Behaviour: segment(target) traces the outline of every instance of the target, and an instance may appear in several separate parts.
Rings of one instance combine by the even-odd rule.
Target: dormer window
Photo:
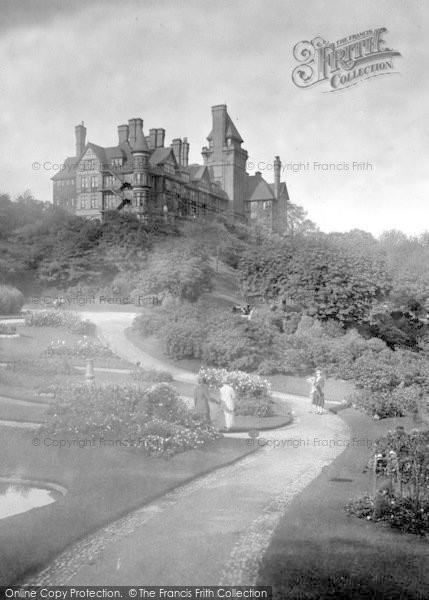
[[[115,168],[122,167],[123,163],[123,161],[122,157],[111,158],[111,166]]]

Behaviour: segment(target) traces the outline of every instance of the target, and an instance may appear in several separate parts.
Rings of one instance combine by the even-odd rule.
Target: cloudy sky
[[[168,144],[173,137],[189,137],[191,162],[202,162],[200,151],[211,128],[211,105],[225,103],[249,151],[249,171],[260,170],[271,183],[273,157],[280,154],[292,202],[303,205],[323,231],[361,229],[377,234],[392,227],[414,235],[429,228],[428,181],[428,86],[427,82],[429,3],[422,0],[226,0],[103,0],[0,0],[0,149],[1,155],[0,190],[14,195],[29,188],[38,199],[50,200],[53,169],[43,168],[44,163],[58,164],[75,152],[74,126],[84,120],[90,141],[105,146],[117,143],[117,125],[137,116],[143,117],[145,133],[152,127],[165,127]],[[403,56],[394,59],[395,74],[373,78],[345,90],[328,94],[329,83],[302,90],[292,83],[291,74],[297,63],[292,54],[295,43],[320,36],[332,42],[353,34],[381,27],[387,28],[385,43]],[[349,164],[349,170],[318,171],[313,164]],[[354,171],[353,162],[370,163],[366,171]],[[291,162],[309,164],[309,168],[292,171]],[[31,167],[40,162],[41,170]]]

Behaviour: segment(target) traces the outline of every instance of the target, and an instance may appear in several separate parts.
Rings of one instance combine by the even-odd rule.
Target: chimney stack
[[[155,131],[157,132],[156,137],[156,147],[164,147],[165,135],[165,131],[163,128],[159,128]]]
[[[136,139],[136,119],[129,119],[128,123],[129,127],[129,142],[131,146],[131,148],[134,144]]]
[[[83,152],[85,147],[86,129],[84,125],[84,124],[83,120],[81,124],[76,126],[75,128],[76,148],[76,157],[80,157],[81,156]]]
[[[129,135],[129,126],[125,124],[118,126],[118,134],[119,144],[121,144],[128,141]]]
[[[189,163],[189,144],[186,137],[183,140],[181,154],[181,164],[183,167],[187,167]]]
[[[156,141],[157,129],[153,128],[149,130],[148,143],[149,149],[152,150],[156,148]]]
[[[223,104],[224,105],[217,105],[212,107],[212,141],[215,151],[221,151],[223,147],[226,143],[226,132],[227,110],[227,106]]]
[[[172,140],[171,148],[173,149],[174,155],[178,164],[181,165],[182,146],[182,142],[180,138],[176,138]]]
[[[280,180],[281,168],[282,164],[279,157],[280,156],[276,156],[274,162],[274,194],[277,200],[280,196]]]

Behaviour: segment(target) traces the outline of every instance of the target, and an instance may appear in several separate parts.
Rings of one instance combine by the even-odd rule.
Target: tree
[[[254,293],[269,299],[284,298],[300,305],[304,313],[322,320],[336,319],[348,325],[364,320],[367,316],[374,300],[388,293],[390,286],[385,266],[381,260],[368,256],[362,256],[349,249],[341,248],[331,242],[328,236],[321,234],[279,243],[272,243],[256,250],[250,250],[240,263],[241,280],[245,293]]]
[[[185,238],[171,239],[157,245],[147,261],[145,269],[136,273],[135,289],[132,295],[161,294],[168,294],[177,299],[187,300],[193,302],[197,300],[203,292],[209,290],[211,286],[212,269],[209,264],[209,257],[206,251],[203,241],[198,239],[193,241]]]

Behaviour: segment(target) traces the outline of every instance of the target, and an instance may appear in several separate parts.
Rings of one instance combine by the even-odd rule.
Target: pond
[[[28,511],[34,508],[40,507],[57,501],[62,495],[60,492],[53,490],[22,483],[0,481],[0,519],[8,517]]]

